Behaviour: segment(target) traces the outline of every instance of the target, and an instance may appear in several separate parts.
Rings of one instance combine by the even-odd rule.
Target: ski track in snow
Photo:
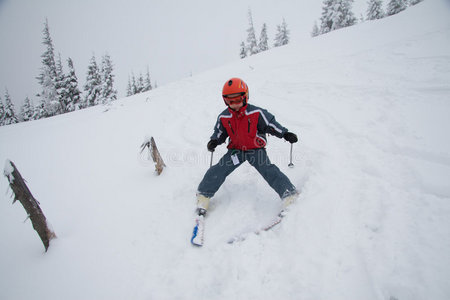
[[[320,36],[304,45],[289,45],[157,89],[145,94],[119,100],[109,110],[99,107],[49,119],[0,128],[0,159],[11,159],[17,165],[58,236],[45,255],[36,234],[25,220],[24,209],[17,204],[11,206],[8,192],[1,197],[0,299],[226,299],[448,299],[450,271],[450,201],[450,144],[445,132],[449,127],[450,55],[450,24],[444,0],[428,0],[396,16]],[[241,76],[249,85],[251,102],[272,112],[280,123],[299,135],[300,141],[294,145],[294,169],[288,168],[290,144],[273,137],[269,138],[268,155],[301,191],[300,198],[284,221],[272,230],[258,235],[250,234],[246,240],[229,245],[226,241],[236,234],[253,230],[270,221],[282,205],[277,196],[249,164],[244,164],[231,175],[213,199],[206,220],[205,244],[202,248],[192,247],[189,240],[194,222],[195,196],[197,186],[209,165],[210,154],[205,148],[217,116],[224,109],[220,93],[223,81],[232,76]],[[153,136],[168,167],[158,178],[146,154],[139,154],[139,146],[146,136]],[[222,145],[212,156],[217,161],[226,151]],[[7,180],[1,180],[0,189],[7,191]],[[345,41],[361,41],[347,47]]]

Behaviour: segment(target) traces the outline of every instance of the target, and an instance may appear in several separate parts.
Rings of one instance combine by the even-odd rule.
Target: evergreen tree
[[[318,28],[317,22],[315,22],[311,33],[311,37],[315,37],[319,35],[320,35],[319,26]]]
[[[240,58],[242,59],[246,57],[247,57],[247,48],[244,42],[241,42],[240,49]]]
[[[138,93],[138,89],[136,81],[136,78],[133,72],[132,74],[132,78],[131,87],[132,95],[134,95]]]
[[[128,76],[128,80],[127,89],[126,96],[128,97],[133,95],[133,91],[132,93],[133,90],[131,82],[130,76]]]
[[[39,119],[46,118],[47,117],[47,113],[45,109],[45,103],[42,99],[39,104],[35,107],[33,115],[33,120],[37,120]]]
[[[269,49],[268,42],[267,27],[266,23],[264,23],[262,28],[259,40],[258,48],[259,52],[267,51]]]
[[[4,117],[4,125],[8,125],[18,123],[18,120],[15,114],[14,107],[9,94],[7,90],[5,92],[5,98]]]
[[[22,107],[20,115],[21,115],[21,119],[25,122],[32,120],[33,120],[34,114],[34,107],[32,101],[27,96]]]
[[[287,25],[285,20],[283,17],[283,21],[282,24],[277,26],[277,34],[276,32],[274,47],[278,47],[280,46],[287,45],[289,42],[289,30],[287,29]]]
[[[356,18],[352,11],[352,6],[353,0],[324,0],[323,4],[321,21],[320,32],[322,34],[345,27],[354,25],[356,22]]]
[[[56,72],[55,85],[57,93],[58,101],[59,104],[57,109],[56,114],[61,114],[66,112],[67,100],[67,95],[68,93],[66,85],[66,77],[63,71],[63,69],[61,60],[61,56],[59,53],[57,61],[56,62]]]
[[[382,6],[382,0],[369,0],[368,4],[367,15],[367,20],[374,20],[384,18],[385,15]]]
[[[331,18],[333,10],[334,0],[324,0],[323,3],[322,11],[322,15],[320,19],[321,20],[320,33],[323,34],[327,33],[332,30],[331,29],[333,24]]]
[[[40,97],[44,105],[45,112],[45,116],[50,116],[55,115],[58,109],[59,104],[57,92],[56,87],[56,77],[57,77],[53,43],[49,31],[48,20],[45,21],[43,33],[44,34],[43,43],[46,48],[45,52],[41,55],[42,59],[42,65],[40,74],[37,78],[39,83],[42,87],[41,92],[36,96]]]
[[[117,91],[113,88],[114,83],[113,66],[110,56],[107,54],[105,54],[102,59],[101,68],[101,104],[108,104],[117,99]]]
[[[249,8],[248,13],[249,28],[247,30],[248,35],[247,38],[247,48],[249,55],[253,55],[258,53],[258,48],[257,41],[254,28],[251,10]]]
[[[140,74],[137,81],[136,86],[136,91],[137,95],[138,93],[142,93],[144,90],[144,80],[141,72]]]
[[[146,77],[144,83],[144,92],[147,91],[149,91],[153,89],[151,82],[149,70],[148,66],[147,68]]]
[[[95,56],[93,55],[89,64],[88,69],[86,81],[84,88],[86,94],[84,107],[88,107],[96,105],[100,103],[101,99],[102,86],[102,82],[100,74],[99,69],[96,62]]]
[[[407,4],[406,0],[390,0],[387,7],[386,15],[389,16],[396,14],[406,9],[407,8]]]
[[[3,101],[0,96],[0,126],[3,126],[4,124],[5,109],[4,108]]]
[[[72,58],[68,58],[67,62],[68,64],[69,69],[68,76],[67,74],[65,81],[66,79],[65,85],[67,89],[66,108],[66,112],[70,112],[83,108],[81,102],[81,93],[78,87],[78,81],[73,64]]]

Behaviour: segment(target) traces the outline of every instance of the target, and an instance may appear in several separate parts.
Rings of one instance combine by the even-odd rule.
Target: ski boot
[[[287,213],[289,210],[290,205],[292,205],[298,199],[299,195],[299,194],[296,190],[295,192],[283,198],[282,199],[282,208],[280,214],[280,216],[284,217]]]
[[[196,213],[199,215],[205,216],[207,211],[209,207],[209,204],[210,198],[200,194],[197,194],[197,206]]]

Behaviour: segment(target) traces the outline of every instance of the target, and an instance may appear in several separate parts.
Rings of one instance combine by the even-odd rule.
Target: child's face
[[[241,108],[243,107],[243,102],[241,102],[237,103],[229,104],[229,106],[232,110],[237,111]]]

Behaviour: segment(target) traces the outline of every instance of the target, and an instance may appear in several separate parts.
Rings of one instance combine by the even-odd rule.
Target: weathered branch
[[[13,162],[7,160],[5,165],[4,174],[8,179],[10,186],[14,193],[14,197],[13,204],[18,200],[22,204],[32,223],[33,228],[36,230],[44,245],[46,251],[47,251],[51,240],[56,237],[55,233],[48,227],[47,220],[39,206],[39,202],[35,199],[26,185],[24,180]]]

